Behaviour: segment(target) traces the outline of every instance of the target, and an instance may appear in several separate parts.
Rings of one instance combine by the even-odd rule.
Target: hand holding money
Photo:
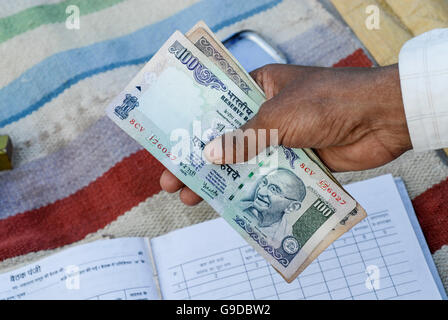
[[[310,147],[315,149],[326,165],[334,171],[349,171],[369,169],[385,164],[411,148],[401,96],[397,66],[391,66],[378,70],[367,68],[352,69],[307,67],[292,65],[268,65],[252,72],[251,75],[266,94],[267,101],[260,109],[256,116],[242,127],[243,131],[250,128],[256,129],[279,128],[280,145],[298,148]],[[176,192],[184,185],[167,171],[161,178],[161,187],[168,192]],[[224,154],[220,151],[222,140],[216,140],[217,145],[211,146],[213,142],[205,148],[204,155],[210,162],[217,162],[211,158]],[[181,200],[190,205],[198,203],[202,199],[188,190],[182,190]],[[219,161],[226,163],[234,163],[233,159],[222,157]],[[245,148],[245,160],[252,157]],[[371,83],[378,83],[374,87]]]
[[[175,32],[125,89],[110,105],[107,110],[109,117],[164,164],[170,172],[193,192],[206,201],[289,282],[291,281],[329,245],[341,235],[365,217],[365,211],[342,187],[323,163],[310,149],[298,149],[282,146],[280,142],[296,144],[292,139],[297,133],[306,134],[300,127],[310,130],[310,136],[317,133],[313,130],[315,122],[309,123],[310,115],[302,114],[294,101],[283,94],[295,86],[306,86],[301,67],[281,71],[281,66],[274,67],[278,73],[273,86],[266,85],[271,81],[261,73],[255,77],[265,92],[258,85],[242,68],[202,21],[185,35]],[[239,128],[256,127],[255,142],[256,148],[250,143],[242,149],[247,151],[247,156],[256,155],[243,163],[231,164],[215,159],[218,164],[208,162],[203,153],[209,143],[220,136],[229,137]],[[278,128],[271,126],[263,127],[271,116],[276,116],[289,121]],[[294,128],[295,117],[305,119]],[[311,103],[303,108],[312,114],[313,108]],[[274,98],[281,102],[281,107],[272,104]],[[306,137],[302,137],[298,145],[306,141]],[[227,159],[227,149],[222,158]],[[275,140],[276,130],[280,133]],[[330,139],[327,145],[336,141]],[[216,147],[216,153],[223,149]],[[294,80],[289,81],[289,73]],[[347,144],[355,142],[348,139]]]
[[[317,150],[320,158],[334,171],[349,171],[369,169],[388,163],[411,148],[411,144],[402,101],[398,70],[396,65],[379,69],[371,68],[324,68],[287,65],[268,65],[253,72],[253,76],[266,93],[268,99],[253,118],[241,127],[242,131],[249,129],[264,129],[277,128],[279,132],[279,144],[295,148],[312,148]],[[245,148],[245,160],[254,157]],[[232,163],[232,159],[221,158],[216,160]],[[218,148],[221,142],[217,140],[211,143]],[[211,146],[205,149],[205,155],[214,148]]]

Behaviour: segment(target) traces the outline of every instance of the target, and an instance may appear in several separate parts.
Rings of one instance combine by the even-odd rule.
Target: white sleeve
[[[448,29],[435,29],[412,39],[405,43],[399,54],[399,69],[404,107],[412,144],[415,151],[423,151],[448,147]]]

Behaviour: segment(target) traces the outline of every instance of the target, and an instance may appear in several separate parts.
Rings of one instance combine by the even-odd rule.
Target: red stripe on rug
[[[432,187],[415,198],[412,202],[430,250],[433,253],[443,246],[448,244],[448,207],[447,203],[448,187],[448,177],[446,180]]]
[[[113,221],[122,214],[161,190],[159,183],[159,178],[163,170],[162,164],[153,157],[145,150],[141,150],[124,159],[113,167],[102,176],[84,188],[72,195],[41,208],[25,212],[0,221],[0,260],[35,251],[55,248],[81,240],[90,233],[97,231]]]
[[[372,61],[370,60],[364,52],[362,48],[358,49],[348,56],[342,59],[333,65],[333,67],[372,67],[373,65]]]

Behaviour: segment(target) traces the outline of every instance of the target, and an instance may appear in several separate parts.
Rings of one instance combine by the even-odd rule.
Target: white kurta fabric
[[[423,151],[448,147],[448,29],[434,29],[410,40],[402,47],[399,57],[399,69],[402,93],[408,127],[414,151]]]

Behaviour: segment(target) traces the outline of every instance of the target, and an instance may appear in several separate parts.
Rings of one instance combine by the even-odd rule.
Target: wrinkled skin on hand
[[[397,65],[378,68],[325,68],[275,64],[265,66],[252,72],[251,75],[264,91],[268,100],[262,105],[256,116],[247,122],[241,129],[278,129],[279,144],[289,147],[300,148],[313,148],[325,164],[333,171],[355,171],[378,167],[391,161],[411,148],[411,144],[403,106],[398,69]],[[213,163],[234,163],[237,158],[235,153],[240,150],[233,145],[224,145],[225,138],[218,138],[205,147],[204,154]],[[194,205],[203,200],[165,169],[160,180],[161,188],[168,192],[175,192],[181,189],[180,198],[186,205]],[[244,161],[256,155],[250,154],[251,150],[244,148]],[[224,151],[233,148],[233,153]],[[252,150],[258,153],[262,150]]]

